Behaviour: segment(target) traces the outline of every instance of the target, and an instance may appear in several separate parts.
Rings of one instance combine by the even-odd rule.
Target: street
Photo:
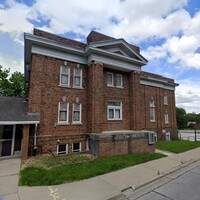
[[[186,200],[190,199],[191,200],[199,200],[200,198],[200,161],[197,162],[192,164],[169,175],[168,176],[156,181],[137,190],[130,195],[124,195],[127,197],[124,199],[132,200],[136,200],[134,199],[141,200]],[[126,194],[128,193],[123,193]]]

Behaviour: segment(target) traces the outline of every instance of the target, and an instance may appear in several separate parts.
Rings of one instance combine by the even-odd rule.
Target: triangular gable
[[[110,40],[97,42],[94,42],[90,43],[90,46],[107,51],[113,53],[118,54],[116,55],[124,56],[130,58],[132,58],[140,61],[144,63],[145,63],[149,62],[139,53],[139,48],[137,52],[129,43],[128,43],[123,39],[114,39]]]

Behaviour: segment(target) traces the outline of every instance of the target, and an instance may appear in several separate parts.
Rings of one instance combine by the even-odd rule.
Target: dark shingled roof
[[[3,122],[33,122],[38,121],[39,123],[40,117],[38,113],[27,113],[27,102],[25,98],[18,97],[14,97],[0,96],[0,123]]]

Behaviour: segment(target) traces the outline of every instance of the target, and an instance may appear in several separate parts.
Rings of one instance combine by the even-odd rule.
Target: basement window
[[[72,152],[81,152],[81,142],[76,142],[78,143],[73,143],[72,146]]]
[[[63,154],[67,154],[68,152],[68,144],[58,144],[57,147],[57,155]]]
[[[154,132],[149,132],[149,136],[148,134],[149,140],[149,144],[154,144],[156,139],[155,134]]]

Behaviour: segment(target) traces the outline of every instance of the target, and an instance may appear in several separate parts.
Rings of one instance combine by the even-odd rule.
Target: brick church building
[[[98,156],[105,156],[138,152],[150,152],[154,151],[154,144],[155,140],[164,140],[177,139],[177,131],[175,105],[175,87],[178,85],[171,79],[155,74],[145,72],[140,68],[148,62],[140,53],[140,48],[128,43],[123,39],[117,39],[92,31],[87,38],[87,43],[83,43],[62,37],[36,29],[33,34],[25,34],[25,75],[26,87],[28,92],[27,105],[28,113],[34,114],[39,116],[39,120],[38,124],[32,124],[24,130],[23,148],[26,149],[22,157],[26,160],[28,153],[31,154],[30,148],[37,147],[37,153],[43,153],[52,152],[56,154],[68,154],[76,152],[83,152],[90,151]]]

